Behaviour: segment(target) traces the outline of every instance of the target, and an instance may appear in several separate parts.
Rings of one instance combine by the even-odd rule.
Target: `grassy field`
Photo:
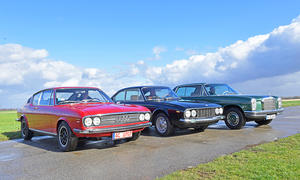
[[[17,115],[16,116],[16,111],[0,111],[0,141],[2,141],[11,139],[20,138],[21,137],[20,130],[20,123],[16,121]]]
[[[300,134],[296,134],[296,135],[281,139],[277,141],[260,145],[258,146],[228,155],[220,157],[211,162],[204,164],[200,164],[199,166],[183,170],[179,170],[160,179],[163,180],[171,180],[175,179],[179,180],[184,179],[184,180],[205,179],[296,179],[300,179]]]
[[[296,106],[300,106],[300,100],[294,100],[296,101],[290,100],[287,101],[283,100],[282,103],[283,107]]]

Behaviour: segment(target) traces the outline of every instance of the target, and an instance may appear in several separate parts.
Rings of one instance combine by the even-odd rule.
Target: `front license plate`
[[[271,114],[273,115],[268,115],[266,116],[266,120],[275,119],[276,118],[276,114]]]
[[[124,138],[128,138],[132,137],[132,131],[128,131],[124,132],[119,132],[113,133],[112,138],[112,140],[123,139]]]

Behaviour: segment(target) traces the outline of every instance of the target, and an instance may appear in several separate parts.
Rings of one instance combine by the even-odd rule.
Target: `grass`
[[[283,99],[282,103],[283,107],[298,106],[300,106],[300,100],[290,101],[284,101]]]
[[[20,123],[16,121],[17,116],[16,111],[0,111],[0,141],[10,140],[11,139],[19,138],[21,137],[20,128]]]
[[[196,167],[190,168],[191,169],[179,170],[160,179],[162,180],[171,180],[175,179],[179,180],[182,179],[186,180],[203,179],[300,179],[300,133],[295,135],[281,139],[277,141],[260,145],[228,155],[220,157],[211,162],[205,164],[201,164]]]

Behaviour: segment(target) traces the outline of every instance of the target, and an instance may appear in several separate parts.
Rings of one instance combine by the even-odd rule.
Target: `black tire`
[[[243,114],[240,109],[236,108],[229,108],[229,109],[225,111],[225,122],[228,128],[229,127],[231,129],[239,129],[243,128],[246,122],[246,120]]]
[[[208,125],[202,125],[204,126],[195,127],[194,130],[198,132],[203,132],[206,128],[207,130]]]
[[[135,133],[133,133],[131,138],[128,138],[128,141],[133,141],[137,140],[140,136],[141,135],[141,131]]]
[[[155,128],[157,133],[162,136],[169,136],[173,134],[175,130],[174,126],[171,124],[169,118],[163,113],[159,113],[155,116],[154,120]]]
[[[21,122],[21,134],[24,140],[31,140],[33,136],[33,132],[30,130],[29,129],[29,128],[26,121],[23,119]]]
[[[254,121],[259,125],[266,125],[272,122],[272,118],[271,120],[266,120],[258,121]]]
[[[75,150],[77,147],[78,142],[78,138],[74,135],[69,126],[64,120],[59,126],[58,129],[57,138],[59,149],[66,152]]]

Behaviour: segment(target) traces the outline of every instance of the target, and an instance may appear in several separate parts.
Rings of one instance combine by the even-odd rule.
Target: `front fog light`
[[[185,115],[188,119],[191,115],[191,111],[187,110],[185,113]]]
[[[146,113],[145,116],[145,120],[149,121],[151,117],[150,114],[151,113]]]
[[[191,113],[192,117],[196,117],[197,113],[196,110],[192,110]]]
[[[219,108],[217,108],[215,109],[215,113],[217,116],[220,112],[219,113]]]
[[[140,122],[141,121],[145,120],[145,115],[144,114],[140,114],[139,117]]]
[[[86,118],[84,121],[85,126],[91,126],[93,122],[94,121],[90,118]]]
[[[93,123],[96,127],[97,126],[99,125],[101,120],[100,119],[99,117],[95,117],[94,119],[93,117]]]

